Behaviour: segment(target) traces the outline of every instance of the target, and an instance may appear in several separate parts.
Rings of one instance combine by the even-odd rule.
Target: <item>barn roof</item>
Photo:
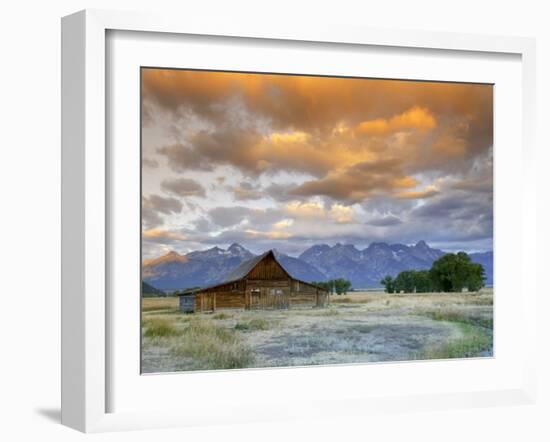
[[[241,279],[247,276],[251,272],[254,267],[266,257],[271,254],[275,260],[288,275],[290,277],[292,277],[286,270],[278,260],[273,252],[273,250],[269,250],[263,254],[255,257],[243,262],[229,274],[223,282],[223,283],[227,283],[236,281]]]
[[[288,277],[305,284],[315,287],[320,288],[311,283],[294,278],[280,262],[277,258],[273,250],[269,250],[269,251],[245,261],[244,261],[232,271],[229,274],[224,281],[199,288],[191,292],[197,292],[213,288],[219,286],[238,281],[246,277],[254,268],[260,262],[269,255],[272,255],[275,260],[281,267]]]

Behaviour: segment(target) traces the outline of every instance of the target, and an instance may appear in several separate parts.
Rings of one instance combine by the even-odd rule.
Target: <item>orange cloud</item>
[[[293,224],[293,220],[291,219],[284,219],[282,220],[277,222],[273,224],[273,228],[278,229],[284,229],[289,227]]]
[[[436,126],[436,120],[430,111],[421,107],[416,106],[406,111],[389,119],[384,119],[380,118],[362,122],[357,127],[357,132],[361,134],[376,135],[386,135],[390,133],[406,130],[410,130],[414,129],[424,131],[435,128]]]
[[[310,218],[314,218],[323,217],[325,214],[324,207],[321,203],[317,202],[310,202],[290,201],[285,207],[285,211],[292,216]]]
[[[355,213],[352,207],[336,203],[332,204],[328,210],[322,203],[314,201],[304,202],[296,201],[292,201],[286,204],[285,209],[286,213],[297,218],[306,218],[331,219],[341,224],[345,224],[353,222],[355,218]],[[288,222],[293,220],[283,220]]]
[[[215,118],[216,110],[211,103],[220,103],[232,97],[239,97],[252,113],[267,117],[275,128],[291,128],[308,131],[322,127],[332,131],[339,122],[354,125],[366,121],[382,118],[387,120],[396,115],[404,114],[401,119],[397,118],[393,124],[402,124],[406,127],[412,124],[427,124],[429,128],[434,123],[421,111],[406,112],[412,109],[429,109],[435,119],[443,115],[472,115],[480,125],[486,126],[484,121],[492,121],[492,86],[479,84],[432,82],[423,82],[399,80],[370,79],[219,72],[143,68],[142,73],[142,91],[145,104],[153,102],[172,110],[185,107],[203,115]]]
[[[178,240],[183,241],[187,239],[187,237],[178,233],[166,230],[155,228],[147,230],[142,232],[143,238],[158,239],[165,239]]]
[[[438,194],[439,190],[433,186],[428,186],[426,189],[418,191],[399,192],[396,196],[400,199],[423,199],[432,197]]]
[[[290,198],[324,196],[347,201],[361,201],[373,195],[388,194],[404,199],[411,198],[418,183],[413,177],[420,173],[441,174],[455,173],[468,167],[473,159],[486,153],[493,143],[493,90],[491,85],[305,76],[155,69],[142,69],[142,108],[145,116],[161,109],[174,115],[174,128],[183,132],[179,135],[180,143],[156,148],[176,173],[191,170],[213,170],[220,165],[233,167],[252,180],[261,175],[272,175],[282,171],[305,173],[313,178],[288,191]],[[264,195],[256,189],[236,185],[232,190],[237,200],[258,199]],[[190,125],[184,125],[177,119],[183,115],[192,116]],[[144,118],[145,126],[155,119]]]
[[[250,239],[256,239],[260,238],[273,239],[275,240],[280,239],[287,239],[293,236],[289,233],[284,231],[261,231],[250,229],[245,230],[245,232]]]
[[[339,204],[333,204],[330,209],[329,216],[337,222],[337,223],[344,224],[350,223],[354,221],[354,211],[352,207]]]

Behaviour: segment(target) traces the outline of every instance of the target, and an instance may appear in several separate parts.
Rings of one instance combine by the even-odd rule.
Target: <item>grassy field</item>
[[[144,373],[190,370],[200,370],[330,364],[436,359],[492,356],[493,340],[493,289],[484,289],[480,293],[388,294],[381,292],[354,292],[340,296],[332,296],[328,308],[260,311],[226,310],[208,314],[183,314],[178,311],[178,298],[144,298],[142,306],[142,332],[143,336],[142,369]]]

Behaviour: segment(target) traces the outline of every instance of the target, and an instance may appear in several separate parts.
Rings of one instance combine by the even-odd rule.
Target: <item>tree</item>
[[[386,275],[379,283],[385,287],[385,292],[390,293],[394,293],[395,291],[395,282],[393,278],[389,275]]]
[[[402,291],[405,293],[410,293],[414,292],[415,288],[415,271],[413,270],[406,271],[400,272],[397,276],[395,280],[395,288],[398,293]]]
[[[483,267],[479,264],[473,263],[468,255],[462,251],[456,254],[450,253],[443,256],[434,262],[430,271],[430,277],[434,290],[446,292],[459,292],[466,288],[472,291],[479,291],[484,285],[485,277]]]
[[[351,289],[352,285],[350,281],[342,278],[332,279],[330,280],[317,282],[313,281],[312,284],[317,286],[325,290],[330,294],[334,294],[335,293],[339,295],[341,294],[345,294]]]
[[[341,278],[339,278],[332,281],[333,283],[334,289],[335,291],[338,295],[347,293],[351,287],[351,282],[348,280]]]
[[[482,265],[478,263],[471,263],[471,268],[467,284],[468,291],[473,291],[477,292],[484,287],[486,278],[485,275],[485,271]]]
[[[419,271],[414,271],[414,281],[415,291],[418,293],[425,293],[433,291],[433,285],[431,280],[429,270],[423,270]]]

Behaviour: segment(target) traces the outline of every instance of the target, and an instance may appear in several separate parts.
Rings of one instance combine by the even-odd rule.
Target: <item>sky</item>
[[[143,68],[141,77],[142,163],[142,258],[156,257],[173,250],[182,254],[215,246],[225,248],[236,241],[256,254],[272,248],[294,256],[315,244],[353,244],[361,249],[376,241],[409,244],[424,240],[431,246],[448,251],[492,251],[493,239],[493,85],[369,79]]]

